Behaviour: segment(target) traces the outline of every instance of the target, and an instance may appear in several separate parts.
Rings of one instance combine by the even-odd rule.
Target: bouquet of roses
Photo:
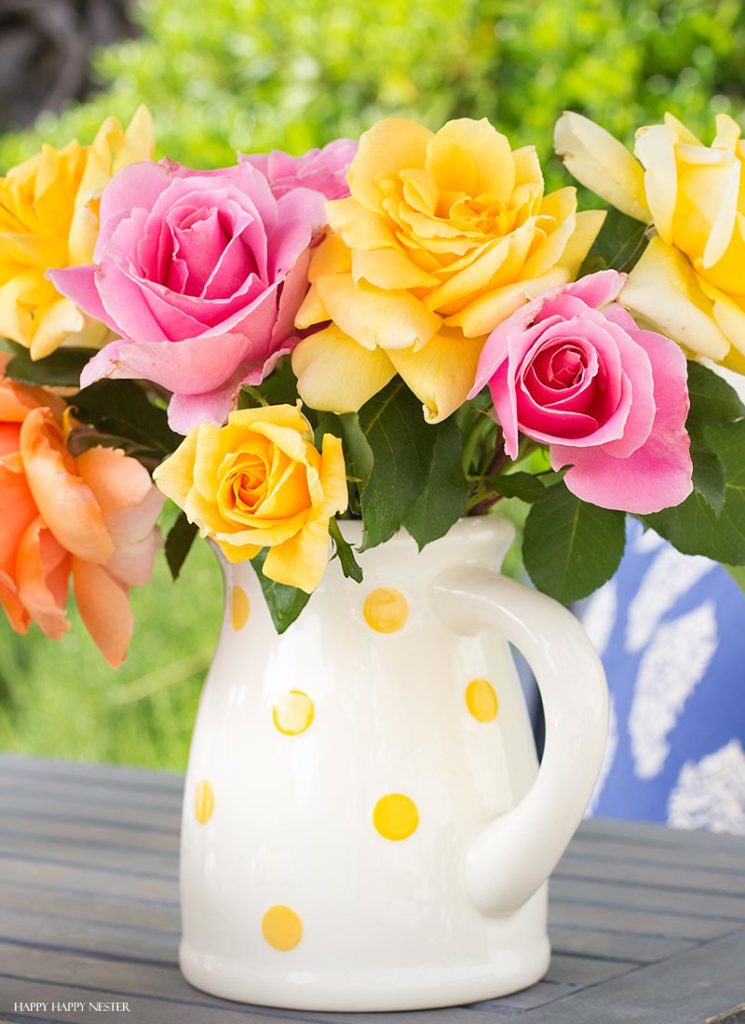
[[[304,155],[241,155],[234,166],[207,172],[153,159],[150,115],[142,108],[126,130],[107,120],[91,145],[44,150],[0,179],[0,423],[0,600],[14,629],[24,632],[32,620],[51,638],[69,628],[65,609],[70,581],[84,623],[112,665],[122,662],[132,633],[128,588],[145,584],[162,541],[157,523],[165,495],[182,510],[165,539],[165,553],[175,577],[197,532],[213,541],[230,562],[252,560],[278,630],[289,627],[335,556],[345,574],[360,582],[362,572],[337,520],[361,518],[364,549],[384,542],[403,527],[421,547],[446,534],[459,518],[506,506],[521,513],[523,563],[537,587],[568,603],[586,595],[610,578],[623,554],[626,514],[640,518],[683,552],[706,555],[730,566],[745,566],[745,408],[717,364],[745,373],[745,145],[733,120],[720,115],[713,145],[704,145],[674,118],[638,131],[634,156],[599,126],[570,112],[556,126],[556,147],[571,174],[611,207],[580,212],[574,186],[547,193],[534,147],[516,148],[486,120],[454,120],[436,132],[401,118],[380,121],[355,142],[343,139]]]

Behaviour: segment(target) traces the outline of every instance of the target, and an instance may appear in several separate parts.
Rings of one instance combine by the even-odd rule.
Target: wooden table
[[[177,855],[182,779],[177,775],[0,756],[0,1021],[117,1021],[135,1024],[225,1024],[242,1021],[271,1024],[281,1021],[343,1021],[344,1016],[245,1007],[203,995],[183,981],[176,965],[179,930]],[[551,889],[551,932],[554,956],[547,978],[527,991],[474,1006],[406,1014],[351,1014],[355,1021],[385,1024],[492,1024],[518,1016],[521,1024],[684,1024],[745,1022],[745,839],[672,831],[654,826],[606,821],[585,822],[556,872]],[[87,1007],[96,1002],[127,1004],[129,1011],[96,1012]],[[85,1009],[52,1009],[52,1004],[83,1004]],[[22,1013],[21,1003],[47,1004]]]

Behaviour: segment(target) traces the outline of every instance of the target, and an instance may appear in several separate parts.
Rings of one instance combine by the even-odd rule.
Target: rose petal
[[[333,324],[300,342],[292,354],[292,368],[298,380],[298,391],[304,402],[312,408],[340,413],[357,411],[392,379],[396,371],[385,350],[364,348]]]
[[[113,177],[102,194],[99,215],[101,226],[93,257],[95,262],[100,262],[102,254],[121,215],[128,216],[134,208],[149,210],[171,179],[170,166],[147,161],[126,167]]]
[[[95,280],[95,268],[91,266],[82,266],[49,271],[48,276],[58,291],[69,298],[87,314],[103,323],[112,330],[116,330],[116,325],[104,308]]]
[[[86,561],[105,564],[114,552],[114,544],[104,522],[101,510],[91,490],[76,473],[74,462],[66,451],[57,425],[43,408],[31,411],[24,422],[21,431],[21,451],[28,485],[44,522],[59,543],[70,552]]]
[[[620,296],[620,301],[635,313],[651,323],[662,332],[692,351],[716,360],[724,359],[729,351],[729,342],[713,319],[713,303],[704,293],[694,272],[685,256],[657,237],[652,239],[628,278]]]
[[[303,529],[283,543],[270,548],[265,560],[262,570],[265,576],[279,583],[297,587],[311,594],[320,582],[325,572],[330,554],[329,528],[327,519],[313,519]]]
[[[617,298],[626,281],[627,276],[614,270],[609,269],[584,276],[578,281],[570,285],[562,293],[567,296],[571,296],[596,309],[606,306]]]
[[[52,639],[60,639],[71,626],[64,610],[67,600],[70,569],[70,558],[68,553],[55,539],[38,517],[26,530],[18,546],[16,575],[18,584],[18,596],[30,616],[46,636]]]
[[[388,349],[387,355],[395,368],[417,397],[422,401],[425,418],[428,422],[435,423],[442,421],[463,404],[473,381],[483,342],[481,338],[473,339],[465,338],[458,332],[450,332],[445,327],[420,350]]]
[[[686,382],[686,362],[682,351],[668,339],[654,333],[638,330],[633,339],[647,352],[653,371],[656,414],[652,429],[646,443],[626,459],[609,455],[604,448],[575,449],[557,445],[551,447],[552,467],[557,470],[566,465],[572,465],[565,477],[566,486],[581,499],[603,507],[617,509],[636,514],[650,514],[681,503],[692,492],[692,464],[689,451],[690,442],[685,427],[689,404]]]
[[[573,177],[613,206],[632,217],[646,222],[650,220],[645,194],[643,170],[628,150],[608,132],[584,116],[567,111],[559,119],[555,128],[554,144],[556,151]]]
[[[134,621],[129,602],[127,587],[115,580],[105,568],[73,557],[72,564],[73,584],[76,603],[84,625],[110,665],[116,669],[124,661],[133,631]]]

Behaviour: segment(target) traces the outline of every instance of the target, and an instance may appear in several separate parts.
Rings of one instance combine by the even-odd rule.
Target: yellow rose
[[[198,525],[202,535],[215,540],[231,563],[254,558],[264,547],[270,548],[263,567],[265,577],[312,593],[324,573],[329,557],[329,519],[346,508],[348,500],[342,442],[332,434],[324,434],[321,453],[314,447],[310,425],[299,409],[289,404],[232,412],[223,428],[206,423],[192,431],[173,454],[160,465],[153,476],[159,489],[185,511],[188,520]]]
[[[105,120],[90,147],[72,142],[59,151],[45,144],[40,153],[9,171],[0,181],[0,335],[28,347],[33,359],[43,358],[64,343],[98,347],[107,339],[105,326],[84,315],[72,301],[61,296],[45,275],[49,269],[90,264],[99,228],[98,215],[99,195],[114,173],[128,164],[151,158],[153,147],[152,122],[147,108],[140,107],[125,132],[114,118]]]
[[[556,125],[555,147],[574,177],[620,210],[653,226],[653,238],[630,276],[620,298],[631,310],[689,350],[745,372],[745,149],[737,123],[726,114],[716,117],[716,136],[711,146],[705,146],[682,123],[668,113],[663,123],[638,129],[634,150],[639,162],[611,135],[588,119],[574,113],[565,113]]]
[[[297,345],[292,360],[302,398],[312,407],[337,412],[356,411],[398,372],[424,405],[426,419],[441,421],[462,404],[473,381],[480,351],[489,332],[518,307],[550,287],[572,279],[603,223],[603,211],[576,212],[576,190],[568,187],[545,196],[541,169],[533,146],[512,151],[508,141],[485,120],[453,120],[436,133],[408,120],[385,119],[363,135],[348,174],[351,197],[327,203],[331,232],[313,256],[309,273],[312,287],[297,317],[297,327],[308,328],[331,321]]]

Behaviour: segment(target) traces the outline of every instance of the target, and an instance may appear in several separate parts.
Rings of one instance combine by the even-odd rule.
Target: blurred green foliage
[[[0,167],[8,167],[34,151],[44,139],[60,145],[74,136],[87,141],[107,113],[127,120],[140,102],[147,102],[155,115],[160,152],[192,166],[215,166],[233,161],[236,150],[252,151],[278,147],[297,153],[341,135],[355,135],[386,114],[412,116],[435,128],[452,116],[488,116],[517,143],[536,143],[543,159],[549,157],[554,120],[565,107],[585,112],[628,141],[637,126],[656,120],[668,108],[706,136],[712,132],[711,112],[727,111],[739,117],[745,109],[745,5],[739,0],[546,0],[532,5],[520,0],[384,0],[372,5],[322,0],[204,0],[197,8],[170,0],[142,0],[137,15],[144,37],[103,50],[96,59],[97,72],[111,88],[59,117],[42,117],[33,131],[0,139]],[[561,179],[556,161],[547,168],[552,184]]]
[[[0,615],[0,749],[41,756],[138,764],[155,767],[184,768],[202,680],[216,644],[222,601],[222,581],[217,559],[206,544],[197,544],[177,582],[172,583],[164,558],[158,558],[154,575],[147,587],[131,591],[137,631],[127,660],[117,672],[109,668],[85,630],[71,604],[72,628],[60,642],[47,641],[34,625],[26,636],[15,635]]]
[[[106,89],[90,101],[56,117],[42,116],[33,130],[0,138],[0,168],[7,168],[35,152],[44,140],[60,145],[74,137],[88,142],[103,118],[111,113],[126,121],[142,101],[154,112],[160,153],[195,167],[232,163],[237,149],[248,152],[278,147],[297,153],[341,135],[356,135],[384,115],[410,116],[435,128],[452,116],[487,116],[517,144],[535,143],[552,186],[567,182],[558,162],[550,156],[555,118],[565,107],[584,112],[630,143],[635,129],[671,110],[705,138],[711,138],[713,113],[728,112],[742,120],[745,108],[745,5],[739,0],[544,0],[533,4],[520,0],[385,0],[366,6],[351,0],[204,0],[197,6],[170,0],[143,0],[137,14],[143,37],[99,52],[95,67]],[[205,545],[197,544],[178,583],[171,585],[162,558],[151,584],[133,597],[139,623],[128,662],[117,674],[108,669],[76,619],[71,634],[56,645],[37,633],[18,638],[0,621],[0,747],[32,753],[183,768],[201,679],[215,643],[222,591],[216,561]]]

